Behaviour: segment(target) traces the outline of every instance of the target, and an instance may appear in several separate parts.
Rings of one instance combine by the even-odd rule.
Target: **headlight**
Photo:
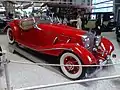
[[[95,45],[98,46],[99,46],[99,45],[101,41],[101,36],[96,36],[95,41]]]
[[[83,43],[86,48],[88,48],[90,45],[90,38],[87,36],[82,36]]]

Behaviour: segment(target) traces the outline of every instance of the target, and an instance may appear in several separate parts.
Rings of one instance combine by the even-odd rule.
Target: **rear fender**
[[[18,31],[19,33],[19,29],[18,28],[13,21],[11,22],[9,22],[7,26],[4,28],[4,32],[7,32],[7,29],[10,28],[12,29],[12,34],[13,32],[14,39],[18,39],[17,38],[19,34]]]

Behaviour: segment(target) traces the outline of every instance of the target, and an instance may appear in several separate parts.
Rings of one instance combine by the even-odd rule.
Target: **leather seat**
[[[25,20],[21,20],[19,24],[20,28],[22,28],[22,30],[26,30],[25,31],[30,29],[33,28],[34,23],[33,19],[23,19]]]
[[[104,21],[103,23],[106,27],[108,25],[109,21]]]
[[[86,23],[85,28],[94,29],[96,27],[95,23],[97,22],[94,20],[89,20],[87,24]]]

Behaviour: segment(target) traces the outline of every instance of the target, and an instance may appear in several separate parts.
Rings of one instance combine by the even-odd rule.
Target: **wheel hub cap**
[[[69,56],[65,58],[64,61],[64,65],[72,65],[70,66],[65,66],[66,70],[70,73],[72,74],[76,74],[79,70],[79,66],[71,66],[74,65],[79,65],[76,59],[72,57]]]
[[[12,32],[10,30],[9,32],[9,36],[10,40],[13,40]]]
[[[65,64],[67,65],[72,65],[66,67],[69,71],[74,69],[74,66],[72,66],[73,65],[75,65],[70,61],[69,61]]]

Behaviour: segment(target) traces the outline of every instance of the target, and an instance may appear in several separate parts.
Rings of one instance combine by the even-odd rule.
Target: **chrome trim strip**
[[[68,39],[66,43],[69,43],[71,39]]]
[[[37,24],[35,24],[34,27],[35,28],[39,30],[41,30],[43,29],[39,28]]]
[[[52,48],[48,49],[43,49],[39,51],[45,51],[54,50],[58,50],[62,49],[63,50],[67,50],[72,51],[72,49],[62,48]]]
[[[39,51],[43,51],[56,50],[61,50],[59,49],[65,50],[74,51],[70,48],[71,49],[65,48],[51,48],[47,49],[42,49]],[[40,52],[37,50],[32,48],[32,49],[29,47],[17,42],[17,43],[22,45],[23,46],[28,48],[32,50],[33,50]]]
[[[57,39],[59,38],[57,37],[56,36],[53,42],[53,44],[55,44]]]

